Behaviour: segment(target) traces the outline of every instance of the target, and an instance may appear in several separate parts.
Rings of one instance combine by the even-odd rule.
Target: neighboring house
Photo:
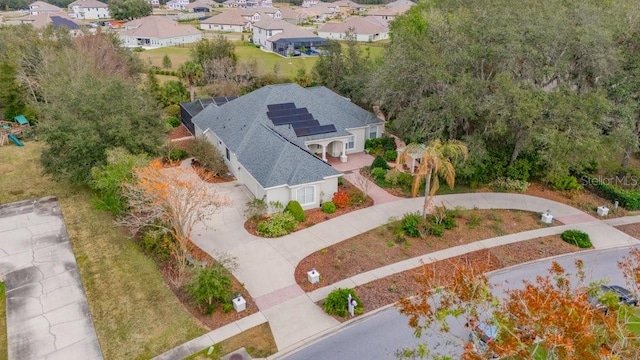
[[[185,6],[185,10],[192,12],[199,13],[197,12],[210,13],[213,8],[213,6],[208,3],[203,2],[198,0],[195,1],[186,5]]]
[[[173,10],[185,10],[185,6],[189,4],[189,0],[170,0],[165,4],[165,8]]]
[[[341,0],[330,3],[331,6],[336,7],[336,11],[344,15],[356,14],[366,10],[366,6],[356,3],[350,0]]]
[[[65,11],[63,9],[45,2],[41,1],[36,1],[29,5],[29,14],[32,15],[36,15],[46,13],[54,12],[56,13]]]
[[[253,24],[252,29],[252,42],[265,50],[274,52],[286,57],[292,54],[299,54],[300,48],[304,46],[307,49],[314,50],[326,44],[326,40],[316,35],[309,30],[301,28],[283,20],[267,18]]]
[[[191,119],[197,136],[205,136],[222,154],[229,169],[242,185],[247,187],[255,196],[268,202],[277,201],[285,205],[291,200],[297,200],[304,209],[318,208],[322,202],[330,201],[338,186],[338,179],[342,174],[325,162],[328,156],[339,158],[343,162],[347,162],[349,154],[363,152],[365,139],[380,137],[384,129],[384,122],[348,100],[324,87],[303,88],[296,84],[279,84],[267,86],[219,106],[209,105]]]
[[[347,32],[352,32],[355,37],[355,40],[361,42],[372,42],[387,39],[389,38],[389,29],[385,22],[374,18],[353,17],[341,22],[328,22],[318,29],[318,36],[328,39],[339,40],[345,39]]]
[[[160,6],[160,0],[147,0],[148,3],[151,4],[153,8],[159,8]]]
[[[314,6],[318,4],[319,2],[319,0],[303,0],[301,6],[306,8]]]
[[[25,17],[17,19],[22,24],[27,24],[31,25],[36,29],[41,29],[50,25],[52,25],[54,28],[65,27],[70,30],[72,35],[79,35],[81,32],[82,23],[71,17],[64,11],[58,12],[48,12],[35,15],[29,15]]]
[[[304,22],[308,19],[308,15],[290,8],[289,7],[285,7],[280,9],[281,15],[281,19],[293,24],[299,24]]]
[[[77,19],[84,19],[88,20],[101,19],[105,19],[110,18],[109,10],[108,9],[108,5],[102,2],[95,0],[76,0],[69,5],[69,9],[73,14],[72,16]]]
[[[202,33],[197,29],[190,25],[181,25],[174,21],[162,16],[149,16],[128,22],[124,24],[124,29],[118,33],[124,47],[136,47],[155,48],[169,46],[174,46],[184,44],[197,42],[202,39]]]
[[[298,12],[302,14],[307,18],[315,22],[323,22],[327,20],[335,17],[339,14],[335,7],[330,6],[325,3],[321,3],[312,7],[298,9]]]
[[[260,21],[264,19],[282,19],[282,14],[280,10],[276,8],[244,8],[239,10],[239,12],[245,19],[250,21],[251,23],[255,23]]]
[[[388,7],[377,9],[372,10],[368,12],[365,16],[371,18],[375,18],[387,21],[390,21],[394,19],[399,15],[401,15],[408,11],[412,5],[397,5],[399,6]]]
[[[251,21],[242,16],[239,9],[231,9],[204,20],[200,21],[200,29],[207,30],[233,32],[237,32],[250,31],[251,27]]]

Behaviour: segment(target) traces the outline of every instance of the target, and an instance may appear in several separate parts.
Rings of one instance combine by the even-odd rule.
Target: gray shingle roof
[[[370,113],[324,87],[303,88],[296,84],[279,84],[267,86],[232,101],[221,107],[208,106],[191,120],[202,130],[211,129],[238,158],[243,165],[263,187],[269,187],[287,184],[296,185],[322,180],[326,176],[338,175],[338,172],[306,150],[305,141],[331,138],[350,135],[345,129],[365,126],[371,124],[383,122]],[[334,133],[296,137],[294,129],[284,125],[275,127],[267,115],[267,105],[292,102],[299,108],[305,107],[321,125],[334,124],[338,131]]]

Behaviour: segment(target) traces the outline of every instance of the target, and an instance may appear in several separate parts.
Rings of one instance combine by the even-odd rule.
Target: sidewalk
[[[235,205],[230,208],[226,208],[207,220],[208,227],[200,227],[195,231],[194,242],[214,257],[219,257],[222,251],[237,258],[238,267],[233,273],[252,296],[262,313],[269,322],[278,348],[285,349],[301,342],[307,337],[337,325],[337,321],[327,316],[314,303],[313,299],[298,286],[294,277],[295,268],[301,260],[312,253],[384,224],[392,216],[400,217],[405,213],[421,211],[423,198],[400,199],[382,203],[335,218],[280,238],[268,239],[253,236],[244,229],[243,205],[250,199],[244,188],[236,183],[214,184],[220,193],[230,197]],[[560,221],[567,223],[593,222],[598,220],[569,206],[549,200],[518,194],[492,193],[476,193],[438,196],[435,200],[435,204],[443,204],[449,207],[513,209],[542,213],[548,210]]]

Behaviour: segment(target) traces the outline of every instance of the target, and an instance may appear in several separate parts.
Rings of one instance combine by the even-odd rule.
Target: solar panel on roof
[[[291,125],[292,125],[294,129],[305,128],[316,126],[319,126],[319,122],[316,120],[307,120],[305,121],[301,121],[292,123]]]
[[[293,123],[297,121],[296,118],[297,115],[291,115],[289,116],[279,117],[272,119],[273,124],[276,126],[289,124]]]
[[[273,120],[275,118],[286,116],[305,114],[308,113],[307,109],[305,108],[301,108],[297,109],[288,109],[276,110],[267,112],[267,117]]]
[[[295,109],[296,107],[294,103],[281,103],[279,104],[273,104],[267,105],[269,111],[273,111],[287,109]]]
[[[337,131],[334,125],[330,124],[331,125],[312,126],[314,127],[304,128],[300,128],[299,130],[307,129],[308,134],[304,135],[298,135],[298,131],[296,129],[296,134],[299,138],[300,136],[315,135],[334,132],[336,132]]]
[[[310,135],[309,128],[297,128],[299,129],[294,129],[294,131],[297,137],[306,136]]]

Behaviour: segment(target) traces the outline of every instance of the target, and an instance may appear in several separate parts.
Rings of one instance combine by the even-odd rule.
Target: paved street
[[[395,308],[391,307],[376,314],[351,323],[339,331],[319,339],[314,343],[293,353],[283,354],[273,359],[301,360],[312,359],[316,360],[349,359],[395,359],[394,352],[405,347],[416,346],[419,342],[414,336],[407,324],[407,317],[399,313]],[[623,277],[617,267],[617,263],[628,251],[627,247],[591,251],[559,257],[555,260],[572,273],[576,270],[573,265],[576,258],[584,261],[586,274],[592,281],[607,280],[612,284],[625,285]],[[496,287],[497,291],[522,287],[522,280],[534,281],[537,275],[546,275],[552,260],[543,260],[496,271],[489,274],[491,281]],[[468,338],[468,330],[464,328],[460,322],[453,320],[452,325],[452,336],[445,336],[441,334],[427,334],[423,337],[433,351],[455,356],[460,354],[463,341]]]

